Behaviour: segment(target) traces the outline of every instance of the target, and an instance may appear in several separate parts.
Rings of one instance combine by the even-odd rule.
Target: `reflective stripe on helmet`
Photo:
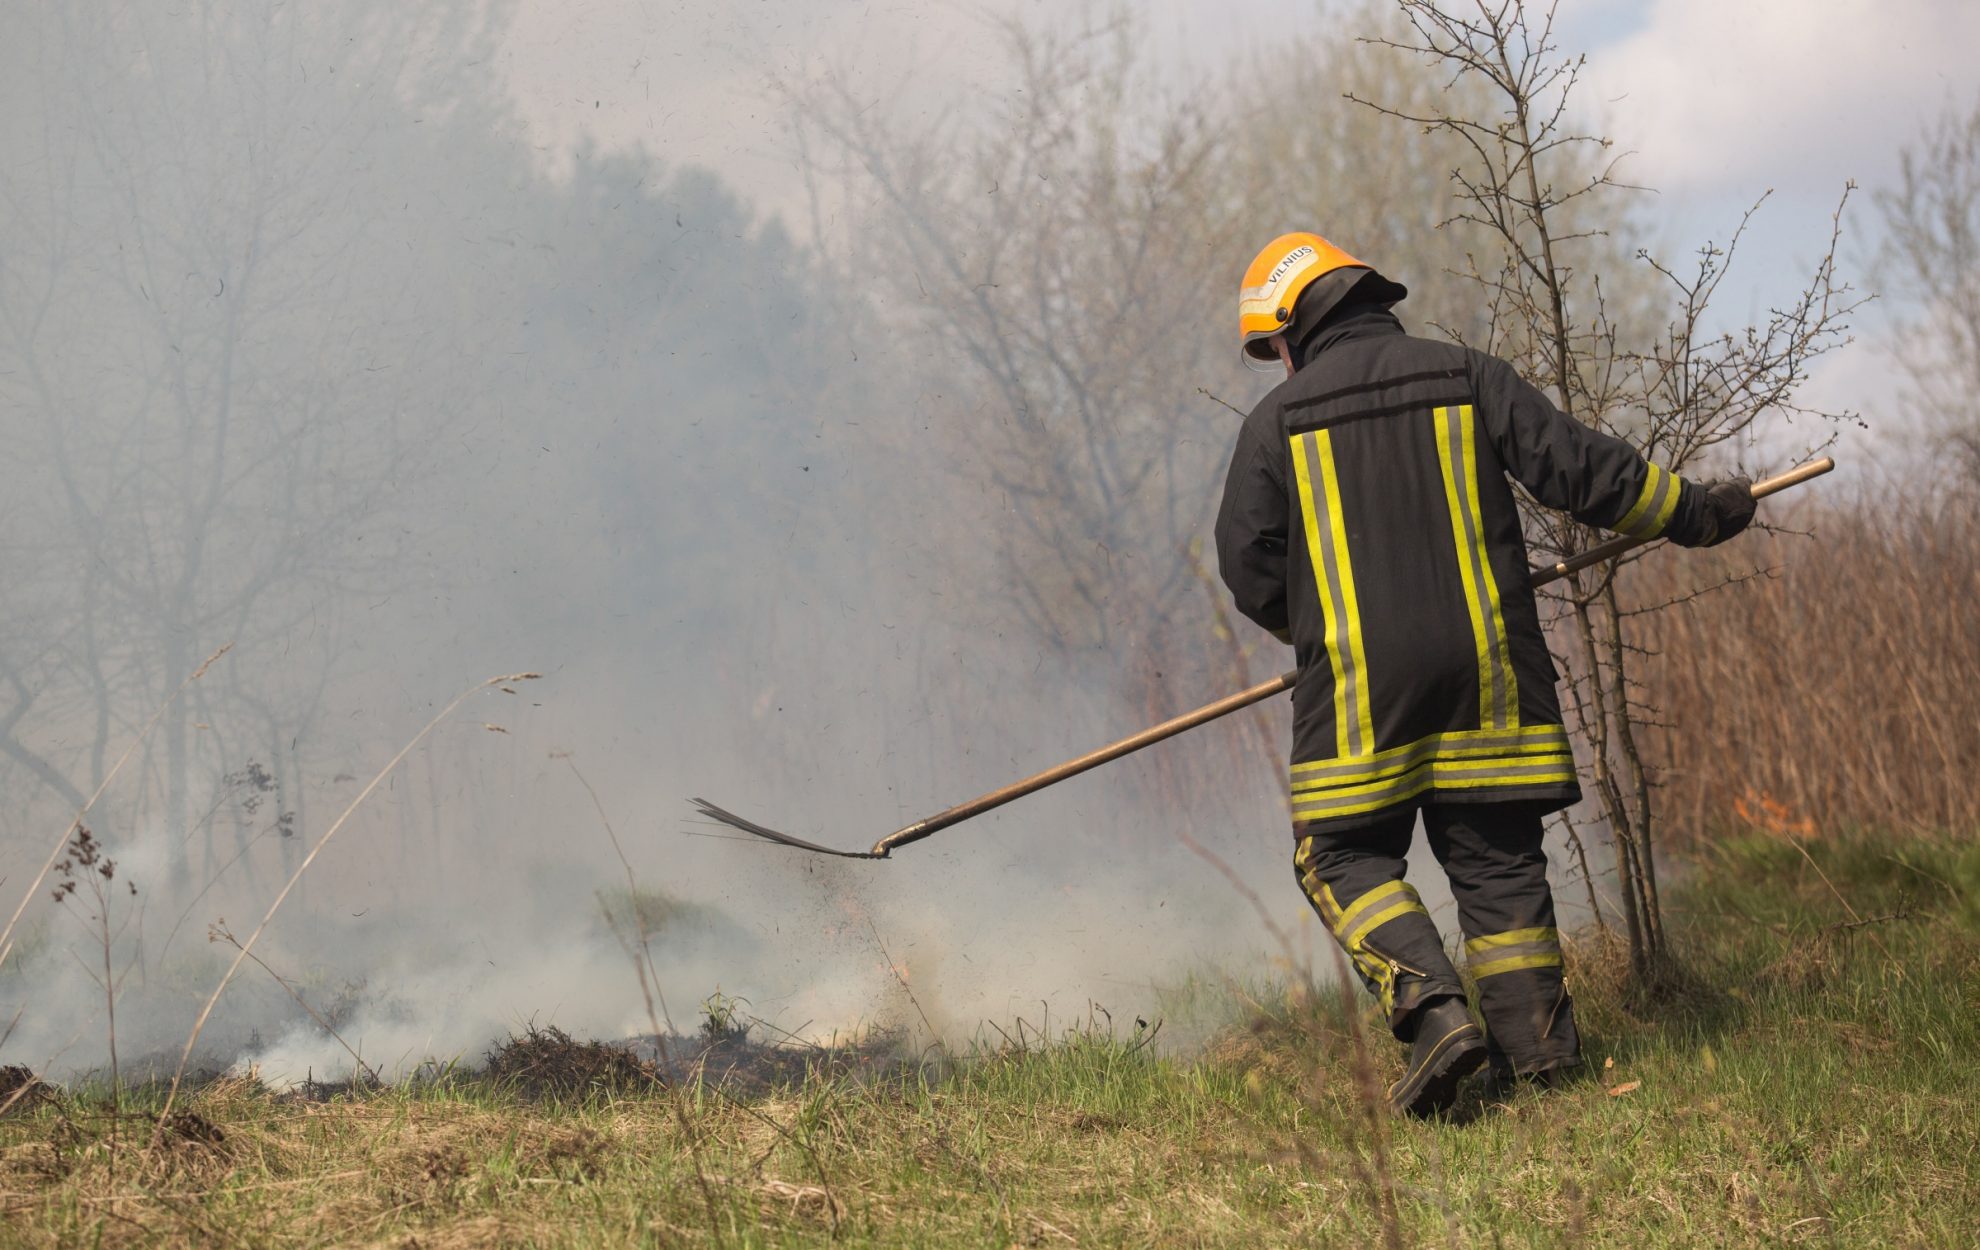
[[[1301,294],[1318,278],[1343,268],[1371,268],[1316,234],[1296,231],[1273,240],[1255,257],[1246,271],[1240,287],[1240,345],[1249,360],[1271,360],[1276,354],[1261,341],[1286,329]]]

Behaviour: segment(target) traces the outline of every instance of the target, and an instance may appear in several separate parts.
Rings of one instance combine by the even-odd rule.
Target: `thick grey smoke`
[[[8,586],[0,638],[0,875],[9,912],[63,826],[186,674],[225,642],[234,648],[166,714],[87,820],[119,868],[109,891],[123,1060],[173,1053],[233,950],[207,939],[216,922],[243,940],[305,850],[435,709],[483,677],[536,668],[543,680],[480,695],[387,781],[314,866],[257,951],[388,1073],[464,1055],[533,1020],[606,1037],[648,1029],[632,965],[602,911],[627,878],[584,783],[594,786],[641,889],[664,896],[655,946],[670,1023],[686,1031],[712,992],[806,1036],[904,1022],[967,1038],[982,1020],[1152,1012],[1157,987],[1199,968],[1261,969],[1273,948],[1250,903],[1180,843],[1181,829],[1222,857],[1305,942],[1274,770],[1252,731],[1224,724],[943,835],[884,865],[826,862],[743,841],[687,818],[696,793],[797,833],[851,846],[1166,713],[1120,697],[1128,656],[1041,645],[999,599],[996,529],[1022,520],[956,453],[942,423],[997,417],[949,404],[964,368],[813,248],[846,200],[792,154],[772,96],[724,138],[761,200],[804,220],[787,227],[718,176],[671,154],[664,101],[735,90],[692,67],[692,46],[545,110],[545,80],[514,72],[512,11],[476,3],[216,6],[200,20],[113,0],[5,6],[0,71],[0,479]],[[64,1074],[99,1067],[108,1053],[89,891],[53,902],[50,881],[32,901],[0,979],[0,1058]],[[252,963],[222,1003],[204,1053],[284,1080],[348,1070],[348,1058]],[[659,119],[660,133],[601,147],[544,118],[608,99],[629,118]],[[1183,805],[1161,782],[1181,752],[1231,763],[1224,784]],[[1197,447],[1192,473],[1219,470],[1221,448]],[[755,27],[727,26],[738,65]],[[681,139],[682,156],[709,156],[702,130]],[[1189,694],[1226,693],[1208,668]]]

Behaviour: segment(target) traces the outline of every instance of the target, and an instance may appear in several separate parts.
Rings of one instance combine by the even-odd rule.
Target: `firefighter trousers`
[[[1563,977],[1561,951],[1543,844],[1543,816],[1533,806],[1515,803],[1432,804],[1420,809],[1429,845],[1449,880],[1495,1068],[1528,1075],[1578,1064],[1579,1042]],[[1386,1013],[1396,1038],[1411,1042],[1419,1009],[1465,990],[1434,923],[1405,875],[1405,863],[1418,813],[1409,810],[1359,828],[1300,836],[1294,862],[1301,887]]]

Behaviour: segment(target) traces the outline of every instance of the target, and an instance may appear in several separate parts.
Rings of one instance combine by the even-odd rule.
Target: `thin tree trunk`
[[[1610,662],[1616,681],[1618,706],[1617,727],[1617,746],[1629,775],[1641,852],[1639,868],[1644,895],[1648,943],[1652,951],[1662,951],[1664,934],[1656,879],[1652,797],[1648,771],[1637,743],[1629,696],[1626,663],[1628,654],[1622,635],[1622,619],[1614,583],[1612,579],[1604,589],[1603,598],[1608,615]]]

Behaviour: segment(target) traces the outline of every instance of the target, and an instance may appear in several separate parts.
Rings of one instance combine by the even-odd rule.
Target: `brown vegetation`
[[[657,1086],[665,1082],[654,1065],[638,1057],[627,1047],[595,1041],[579,1041],[553,1025],[540,1028],[532,1024],[488,1053],[486,1076],[526,1098],[581,1098],[596,1093],[620,1093]]]
[[[1980,632],[1974,616],[1980,597],[1980,510],[1969,491],[1949,489],[1919,498],[1890,489],[1851,503],[1801,508],[1781,523],[1800,533],[1757,534],[1688,561],[1648,560],[1630,570],[1629,589],[1639,604],[1684,600],[1645,619],[1647,693],[1671,724],[1657,739],[1657,754],[1676,831],[1694,838],[1733,823],[1803,837],[1847,827],[1892,831],[1971,831],[1980,827]]]

